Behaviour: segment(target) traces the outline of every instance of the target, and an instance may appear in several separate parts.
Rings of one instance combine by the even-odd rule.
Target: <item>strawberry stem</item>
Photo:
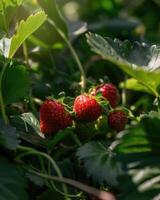
[[[46,20],[53,26],[63,39],[65,41],[69,48],[76,62],[78,67],[81,74],[81,92],[83,93],[85,91],[86,85],[86,76],[83,68],[79,58],[70,41],[65,35],[60,28],[56,25],[54,21],[49,18]]]
[[[49,176],[45,174],[40,173],[33,170],[27,169],[25,169],[29,172],[35,175],[39,176],[43,178],[48,179],[59,182],[67,184],[77,188],[81,190],[98,198],[102,200],[116,200],[115,196],[112,193],[104,191],[101,191],[93,187],[86,185],[82,183],[68,178],[62,177],[53,176]]]
[[[71,133],[71,135],[76,144],[80,147],[82,146],[82,144],[77,135],[73,133]]]
[[[1,109],[2,117],[6,125],[7,123],[8,125],[8,118],[6,114],[4,100],[3,101],[2,87],[2,83],[4,74],[6,69],[8,65],[8,63],[7,61],[4,65],[0,74],[0,105]]]
[[[23,153],[16,157],[18,158],[15,159],[21,159],[23,157],[31,155],[35,155],[40,156],[45,158],[51,163],[57,174],[59,178],[63,178],[62,174],[58,166],[52,157],[47,154],[43,152],[41,152],[29,147],[21,146],[19,145],[17,149],[24,151],[27,151]],[[66,196],[67,197],[68,193],[68,192],[67,188],[65,184],[62,185],[63,189],[63,190]],[[67,198],[66,199],[67,200]]]
[[[125,106],[126,106],[127,100],[126,92],[126,88],[127,74],[125,77],[124,83],[124,87],[123,87],[121,96],[122,100],[122,105]]]

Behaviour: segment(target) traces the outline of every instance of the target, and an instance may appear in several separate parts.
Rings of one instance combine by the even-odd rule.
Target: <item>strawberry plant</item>
[[[160,6],[156,0],[151,3],[147,1],[129,3],[123,0],[119,1],[102,0],[98,1],[80,1],[30,0],[26,1],[20,0],[1,0],[0,5],[0,146],[1,150],[0,157],[0,200],[41,200],[62,199],[69,200],[73,199],[86,200],[98,199],[103,200],[160,200],[160,91],[160,49],[158,37],[158,30],[156,23],[149,24],[147,19],[151,17],[158,23],[159,10],[156,8]],[[143,16],[138,12],[146,9]],[[132,21],[129,16],[137,16]]]

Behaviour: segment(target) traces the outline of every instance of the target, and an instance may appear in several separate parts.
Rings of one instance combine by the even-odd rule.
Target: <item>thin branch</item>
[[[68,47],[70,50],[73,56],[81,74],[81,82],[82,92],[86,91],[85,90],[86,84],[86,76],[83,68],[79,58],[70,41],[69,40],[62,31],[54,22],[54,21],[49,18],[47,20],[56,30],[66,43],[68,46]]]
[[[51,176],[37,172],[33,170],[31,170],[25,169],[29,172],[33,174],[41,177],[47,179],[59,182],[64,183],[77,188],[81,190],[98,198],[101,200],[116,200],[116,198],[112,193],[104,191],[101,191],[93,187],[86,185],[82,183],[68,178],[53,176]]]
[[[3,97],[2,88],[3,90],[2,85],[3,78],[6,68],[7,70],[8,62],[7,60],[6,63],[4,65],[0,74],[0,105],[3,121],[4,119],[5,124],[9,123],[8,122],[8,118],[5,110],[5,106]]]

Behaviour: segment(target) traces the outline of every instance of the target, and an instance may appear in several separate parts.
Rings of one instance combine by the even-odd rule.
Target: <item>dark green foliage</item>
[[[32,0],[28,1],[20,0],[0,0],[0,7],[0,200],[59,200],[69,200],[73,199],[82,200],[92,199],[93,196],[74,187],[48,180],[47,176],[63,176],[97,188],[112,192],[120,200],[160,200],[160,188],[160,46],[159,33],[160,5],[159,0],[63,0]],[[127,111],[128,122],[124,131],[118,132],[111,129],[108,124],[108,116],[113,110],[106,100],[102,100],[102,95],[95,96],[103,108],[103,114],[95,121],[91,123],[75,121],[75,114],[73,110],[74,99],[81,94],[81,85],[80,78],[82,74],[75,61],[75,56],[81,63],[87,76],[85,93],[89,93],[100,84],[110,82],[116,85],[119,90],[121,100],[115,109]],[[61,102],[73,118],[73,125],[50,136],[46,136],[41,132],[39,120],[39,109],[44,100],[53,98]],[[87,38],[83,33],[88,29]],[[40,174],[35,176],[34,172]]]
[[[5,104],[10,104],[16,102],[18,102],[22,100],[29,95],[29,91],[30,83],[28,73],[25,66],[13,64],[13,65],[8,66],[5,72],[2,83],[2,90]]]
[[[121,165],[115,161],[114,156],[115,156],[114,153],[111,152],[111,150],[104,146],[103,143],[99,142],[90,142],[86,144],[78,149],[77,155],[80,159],[84,161],[84,165],[87,175],[92,177],[94,181],[100,184],[106,183],[107,182],[110,186],[114,186],[117,185],[117,176],[122,173],[121,169]]]
[[[127,171],[127,173],[119,177],[120,186],[123,179],[127,179],[122,186],[118,187],[122,190],[123,199],[145,199],[147,200],[155,198],[159,194],[160,184],[159,177],[160,167],[160,157],[159,159],[160,151],[160,142],[159,144],[160,136],[160,114],[157,112],[152,112],[148,115],[142,116],[141,122],[135,126],[131,126],[124,134],[120,136],[120,143],[116,146],[114,150],[117,154],[118,160],[122,162],[123,165]],[[133,194],[128,197],[126,196],[129,194]]]
[[[3,121],[2,120],[1,118],[0,123],[0,144],[1,144],[8,148],[8,149],[15,150],[20,141],[19,142],[18,136],[19,136],[17,132],[16,133],[16,128],[9,125],[5,125]]]
[[[1,190],[0,199],[2,200],[7,199],[20,200],[27,200],[28,198],[27,191],[26,193],[27,182],[25,176],[24,178],[24,174],[23,170],[16,166],[12,164],[9,164],[8,162],[1,158],[0,161],[0,192]]]

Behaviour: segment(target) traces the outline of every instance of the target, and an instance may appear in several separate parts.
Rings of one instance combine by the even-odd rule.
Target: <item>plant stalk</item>
[[[93,187],[86,185],[82,183],[68,178],[53,176],[49,176],[45,174],[42,174],[33,170],[31,170],[25,169],[29,172],[35,175],[39,176],[43,178],[48,179],[59,182],[67,184],[71,186],[79,189],[100,199],[103,200],[116,200],[115,196],[112,193],[104,191],[101,191]]]
[[[2,4],[3,8],[2,14],[4,27],[7,37],[9,38],[9,34],[8,27],[6,19],[6,13],[5,9],[5,5],[4,1],[6,0],[2,0]]]
[[[53,26],[63,39],[65,41],[69,48],[76,62],[81,74],[81,89],[82,91],[80,92],[84,92],[86,87],[86,76],[84,70],[80,61],[76,52],[73,47],[71,43],[62,31],[62,30],[58,28],[56,24],[49,18],[46,20]]]
[[[28,56],[27,45],[25,40],[22,45],[23,49],[24,58],[27,65],[29,66]]]
[[[3,101],[2,87],[3,76],[8,65],[8,62],[6,62],[2,68],[2,70],[0,74],[0,105],[3,121],[4,119],[5,124],[8,124],[8,118],[6,114],[4,100]]]
[[[124,82],[124,86],[122,92],[122,105],[125,106],[126,106],[127,101],[126,90],[126,86],[127,76],[125,76]]]
[[[82,146],[82,144],[77,135],[73,133],[71,133],[71,136],[77,145],[80,147]]]
[[[55,170],[58,176],[58,177],[62,177],[61,171],[60,170],[58,166],[54,160],[47,154],[33,149],[28,147],[20,146],[19,144],[18,148],[19,150],[28,151],[18,156],[17,155],[17,159],[21,159],[23,157],[30,155],[36,155],[41,156],[45,158],[49,161],[50,161],[50,162]],[[65,195],[68,196],[68,193],[67,188],[65,184],[62,185],[63,189]]]

